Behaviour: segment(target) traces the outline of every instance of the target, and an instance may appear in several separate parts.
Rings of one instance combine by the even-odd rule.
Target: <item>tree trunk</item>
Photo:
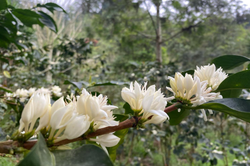
[[[157,16],[156,20],[157,18],[156,25],[157,23],[156,39],[156,60],[161,66],[162,62],[162,54],[161,47],[162,37],[161,30],[160,15],[160,2],[156,4],[157,11],[157,15],[156,18]]]

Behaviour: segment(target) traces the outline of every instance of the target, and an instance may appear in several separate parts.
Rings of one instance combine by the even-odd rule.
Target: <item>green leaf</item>
[[[128,115],[118,114],[113,114],[115,118],[115,121],[117,121],[121,122],[129,118],[129,116]]]
[[[234,90],[229,90],[221,91],[220,93],[223,97],[224,98],[238,98],[241,94],[242,90],[240,89],[232,89]]]
[[[41,22],[49,28],[56,33],[58,32],[57,26],[53,18],[47,14],[41,11],[36,12],[43,18],[38,19],[41,21]]]
[[[248,89],[250,88],[250,70],[244,70],[246,71],[242,71],[229,76],[229,77],[226,78],[220,85],[216,91],[219,92],[231,90]],[[235,90],[234,94],[236,92]]]
[[[0,10],[8,9],[7,8],[7,1],[5,0],[0,0]]]
[[[41,16],[35,12],[27,9],[15,9],[11,11],[12,13],[13,19],[14,17],[16,21],[19,22],[19,20],[25,25],[29,27],[33,27],[31,26],[35,24],[40,24],[38,25],[43,26],[39,20],[40,17],[41,19]],[[21,25],[20,22],[19,24]]]
[[[0,86],[0,90],[2,90],[9,93],[14,93],[9,89],[7,88],[2,86],[1,84]]]
[[[111,166],[113,165],[108,155],[100,148],[94,145],[84,145],[79,148],[72,150],[57,150],[53,152],[55,156],[56,160],[56,165],[59,166],[84,166]]]
[[[183,72],[180,74],[185,75],[186,73],[192,75],[194,74],[194,70],[188,70]]]
[[[39,138],[37,143],[36,144],[27,155],[17,166],[55,166],[55,160],[54,156],[48,149],[45,141],[42,135],[42,134],[39,133]]]
[[[54,3],[49,2],[51,3],[41,4],[37,4],[37,7],[43,7],[47,9],[51,12],[52,12],[53,14],[54,10],[59,11],[63,11],[65,13],[67,12],[60,6]]]
[[[115,146],[111,147],[108,147],[107,149],[109,153],[109,155],[112,161],[114,162],[116,158],[116,155],[118,147],[123,143],[125,135],[127,134],[128,130],[129,129],[124,129],[122,130],[117,131],[113,134],[115,135],[120,138],[120,139],[119,143]]]
[[[111,81],[110,82],[96,83],[91,84],[90,87],[93,86],[104,86],[117,85],[129,85],[129,83],[127,82]]]
[[[234,68],[244,63],[245,62],[250,61],[250,59],[246,57],[237,55],[223,55],[225,56],[221,56],[216,58],[212,60],[212,63],[215,64],[216,67],[221,67],[225,70],[233,69]]]
[[[4,69],[3,73],[5,77],[10,78],[11,78],[11,76],[9,72],[5,70]]]
[[[80,90],[81,90],[83,85],[87,86],[90,85],[86,82],[85,81],[75,82],[67,80],[65,80],[64,84],[70,84],[74,86]]]
[[[191,109],[209,109],[225,113],[236,117],[245,121],[250,122],[250,100],[241,99],[237,98],[227,98],[225,99],[220,99],[212,101],[206,103],[196,107],[192,107]]]
[[[182,6],[181,5],[178,1],[172,1],[172,4],[175,9],[180,10]]]
[[[130,105],[126,102],[123,106],[123,107],[125,110],[125,114],[129,114],[134,115],[134,111],[131,109]]]
[[[176,125],[180,124],[180,122],[184,119],[190,114],[190,110],[188,109],[181,109],[181,110],[179,113],[178,110],[175,110],[168,113],[170,125]]]

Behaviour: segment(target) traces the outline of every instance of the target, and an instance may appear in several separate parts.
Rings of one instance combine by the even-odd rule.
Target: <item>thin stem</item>
[[[54,135],[55,129],[51,128],[50,135],[49,134],[49,139],[52,139]]]
[[[65,127],[61,128],[57,131],[57,132],[54,137],[56,138],[64,131]]]

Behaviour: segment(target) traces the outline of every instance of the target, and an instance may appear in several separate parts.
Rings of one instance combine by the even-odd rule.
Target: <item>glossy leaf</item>
[[[121,122],[129,118],[129,116],[128,115],[118,114],[113,114],[115,118],[115,121],[117,121]]]
[[[175,110],[169,113],[168,113],[170,125],[176,125],[180,124],[180,122],[184,119],[190,114],[190,110],[188,109],[182,109],[179,113],[178,110]]]
[[[41,11],[38,11],[38,13],[42,18],[39,19],[41,22],[49,28],[56,33],[57,33],[58,29],[57,30],[57,26],[53,18],[47,14]]]
[[[65,13],[67,12],[60,6],[54,3],[50,2],[51,3],[41,4],[37,4],[37,7],[43,7],[47,9],[51,12],[53,13],[55,10],[58,11],[63,11]]]
[[[126,82],[112,81],[108,81],[110,82],[106,82],[100,83],[102,82],[98,83],[94,83],[89,86],[104,86],[117,85],[128,85],[130,84]]]
[[[130,105],[126,102],[123,106],[123,107],[125,110],[125,114],[129,114],[134,115],[134,111],[131,109]]]
[[[246,57],[237,55],[223,55],[225,56],[221,56],[216,58],[212,60],[212,63],[215,64],[216,67],[221,67],[225,70],[233,69],[234,68],[244,63],[245,62],[250,61],[250,59]]]
[[[0,0],[0,10],[3,10],[7,8],[7,1],[5,0]]]
[[[221,91],[220,93],[223,97],[224,98],[237,98],[241,95],[242,89],[232,89],[234,90],[229,90]]]
[[[39,133],[39,138],[37,143],[36,144],[27,155],[17,166],[55,166],[55,160],[54,156],[48,149],[45,141],[42,135],[42,134]]]
[[[35,12],[27,9],[15,9],[13,11],[12,9],[12,14],[13,18],[15,18],[17,23],[18,21],[19,23],[19,20],[25,25],[29,27],[33,27],[31,26],[35,24],[40,24],[38,25],[42,26],[41,22],[37,19],[41,18],[41,16]]]
[[[229,77],[224,80],[220,85],[216,91],[218,92],[230,90],[245,89],[246,87],[246,89],[250,88],[250,70],[244,70],[246,71],[242,71],[229,76]]]
[[[70,84],[74,86],[80,90],[82,89],[83,85],[88,86],[88,83],[84,81],[76,82],[71,81],[67,80],[65,80],[64,84]]]
[[[56,165],[59,166],[74,166],[78,165],[85,166],[111,166],[113,165],[108,155],[100,148],[94,145],[84,145],[79,148],[72,150],[57,150],[53,152],[55,156],[56,160]]]
[[[237,98],[226,98],[224,99],[220,99],[208,102],[199,106],[195,107],[192,108],[195,109],[209,109],[225,113],[236,117],[245,121],[250,122],[250,100],[241,99]]]

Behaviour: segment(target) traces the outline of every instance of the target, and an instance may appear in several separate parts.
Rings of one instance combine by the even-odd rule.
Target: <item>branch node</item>
[[[139,120],[137,116],[133,116],[133,117],[135,120],[135,122],[132,127],[136,128],[139,122]]]

